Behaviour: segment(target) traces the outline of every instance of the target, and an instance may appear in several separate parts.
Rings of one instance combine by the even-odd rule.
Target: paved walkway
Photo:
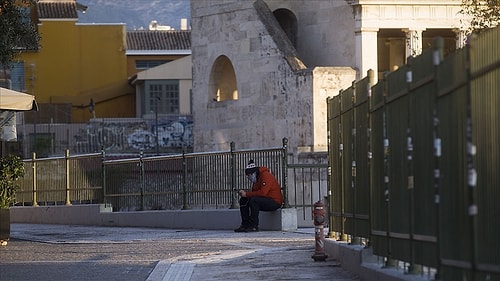
[[[74,226],[59,225],[11,224],[11,239],[6,246],[0,247],[0,281],[18,281],[44,280],[57,281],[80,280],[131,280],[163,281],[178,280],[186,281],[201,280],[205,281],[216,280],[326,280],[345,281],[360,280],[341,268],[335,260],[327,259],[323,262],[315,262],[311,257],[314,252],[314,229],[300,229],[294,232],[264,231],[253,233],[235,233],[231,231],[181,230],[142,228]]]

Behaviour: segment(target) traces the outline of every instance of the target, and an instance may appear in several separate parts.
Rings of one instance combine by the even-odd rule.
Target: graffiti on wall
[[[183,148],[192,148],[193,144],[193,122],[189,115],[188,117],[153,120],[136,119],[121,121],[111,120],[107,121],[104,119],[100,122],[92,122],[88,124],[87,128],[80,130],[78,134],[74,136],[76,144],[76,149],[79,153],[99,151],[103,148],[107,152],[132,153],[140,151],[149,152],[159,151],[160,152],[180,150]]]

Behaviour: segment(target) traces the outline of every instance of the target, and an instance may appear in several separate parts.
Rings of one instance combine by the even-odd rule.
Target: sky
[[[146,30],[152,20],[156,20],[159,25],[165,25],[170,26],[176,29],[180,29],[180,22],[182,18],[187,18],[189,26],[190,10],[190,0],[121,0],[117,1],[109,0],[76,0],[80,3],[88,7],[85,13],[79,13],[79,22],[84,23],[125,23],[128,30],[145,28]]]

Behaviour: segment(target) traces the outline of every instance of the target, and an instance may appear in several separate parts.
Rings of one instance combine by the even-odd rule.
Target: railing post
[[[372,88],[376,83],[375,81],[374,70],[370,69],[367,73],[369,80],[367,98],[369,107],[366,121],[367,123],[367,150],[368,152],[366,160],[367,160],[367,165],[368,177],[371,178],[371,171],[373,151],[371,150],[373,149],[371,144],[372,142],[372,114],[370,110],[371,105],[372,93]],[[368,200],[369,206],[368,208],[369,212],[369,218],[368,222],[370,231],[372,228],[373,217],[372,206],[372,199]],[[374,198],[372,193],[373,191],[372,186],[372,182],[369,180],[368,182],[369,198]],[[371,233],[366,242],[365,247],[371,247],[371,242],[372,240]]]
[[[101,149],[101,159],[102,177],[102,202],[105,204],[107,204],[106,195],[106,174],[105,159],[105,151],[103,147]]]
[[[285,208],[289,208],[290,206],[288,200],[288,192],[287,194],[288,186],[288,161],[287,156],[288,158],[288,153],[287,149],[288,139],[283,137],[282,141],[283,145],[282,150],[282,162],[283,188],[282,186],[284,204],[283,207]]]
[[[139,164],[140,168],[140,178],[141,186],[140,190],[141,204],[140,210],[144,210],[144,194],[145,184],[144,171],[143,152],[142,150],[140,153],[140,160]]]
[[[434,275],[434,280],[441,280],[440,272],[441,270],[441,255],[442,247],[440,246],[441,238],[441,233],[440,229],[441,225],[440,210],[440,193],[441,186],[440,177],[441,173],[440,169],[441,145],[441,138],[439,132],[439,108],[437,100],[439,96],[439,84],[438,77],[439,79],[438,70],[439,66],[443,60],[444,38],[434,38],[433,65],[434,87],[435,95],[434,99],[433,119],[434,117],[433,126],[434,156],[434,201],[436,206],[435,211],[435,228],[437,240],[436,243],[437,247],[436,256],[437,265],[436,268],[436,272]]]
[[[468,199],[469,233],[471,239],[470,246],[469,244],[471,270],[474,277],[478,271],[478,257],[479,253],[478,246],[478,221],[477,217],[478,213],[478,207],[476,191],[477,187],[477,171],[474,162],[476,155],[476,146],[474,143],[473,126],[472,103],[473,101],[471,96],[473,91],[472,87],[471,66],[465,69],[467,77],[466,90],[467,88],[466,97],[466,114],[465,129],[466,147],[467,151],[465,161],[466,161],[467,175],[467,185],[468,189],[467,194]],[[466,48],[466,62],[469,66],[471,62],[471,48]]]
[[[65,154],[66,173],[66,200],[65,204],[67,205],[71,205],[70,196],[70,174],[69,155],[69,149],[66,149]]]
[[[188,210],[189,209],[189,205],[187,203],[187,177],[188,173],[187,168],[187,160],[185,156],[186,150],[187,149],[183,148],[182,157],[183,174],[182,178],[183,198],[183,205],[182,209],[184,210]]]
[[[386,206],[386,215],[387,223],[386,236],[388,241],[387,244],[387,250],[388,254],[385,258],[384,267],[388,268],[397,266],[397,261],[392,258],[392,239],[390,234],[392,225],[391,220],[391,196],[390,192],[391,178],[391,168],[390,157],[391,149],[389,137],[388,132],[389,128],[388,119],[387,98],[388,94],[388,89],[387,74],[385,74],[383,81],[383,117],[382,132],[383,136],[384,158],[384,182],[385,190],[384,194]]]
[[[33,177],[33,184],[32,188],[33,192],[33,199],[32,206],[36,207],[38,206],[37,199],[37,173],[36,152],[32,152],[32,159]]]
[[[352,140],[350,150],[351,148],[351,153],[350,157],[351,163],[351,184],[353,211],[352,223],[353,231],[350,245],[361,245],[361,239],[358,235],[357,226],[357,195],[356,197],[357,189],[357,160],[358,160],[356,152],[357,150],[356,143],[357,133],[356,129],[357,123],[356,113],[357,109],[356,101],[358,91],[356,82],[352,82],[352,86],[353,92],[351,98],[352,105],[351,116],[351,121],[352,125],[351,130],[351,136]]]
[[[331,118],[332,112],[331,105],[332,98],[327,96],[326,100],[327,108],[327,139],[328,159],[327,164],[328,162],[327,175],[327,195],[324,202],[327,202],[326,208],[327,212],[327,219],[329,230],[328,237],[332,238],[336,236],[333,230],[333,213],[332,209],[333,203],[332,189],[331,185],[332,181],[332,159],[331,155],[332,151],[331,134]]]
[[[409,250],[410,259],[408,269],[408,273],[413,274],[420,274],[422,271],[422,266],[416,263],[415,250],[416,244],[414,236],[415,232],[415,198],[414,200],[415,195],[414,154],[415,154],[413,145],[415,122],[415,118],[412,111],[414,102],[415,93],[411,91],[411,86],[413,82],[413,70],[412,66],[414,57],[409,57],[407,61],[408,71],[407,69],[406,78],[408,93],[408,103],[407,122],[406,161],[406,166],[408,170],[407,180],[408,200],[409,224],[409,241],[410,245]]]
[[[340,166],[339,177],[340,175],[340,185],[339,190],[341,195],[340,196],[340,241],[348,241],[348,236],[345,231],[345,223],[346,219],[345,208],[345,178],[344,169],[346,168],[344,164],[344,148],[343,119],[346,118],[345,115],[347,113],[342,113],[343,107],[342,100],[342,96],[345,95],[345,91],[340,89],[339,94],[338,105],[340,112],[340,119],[337,130],[338,130],[339,154],[339,158],[338,162]]]
[[[232,201],[230,209],[234,209],[238,208],[237,201],[238,201],[237,192],[236,185],[235,187],[236,181],[236,172],[235,153],[234,154],[235,147],[235,143],[232,141],[230,144],[231,171],[231,193]]]

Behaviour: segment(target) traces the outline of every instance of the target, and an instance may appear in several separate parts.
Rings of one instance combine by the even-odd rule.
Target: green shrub
[[[18,179],[24,176],[24,164],[20,157],[13,155],[6,155],[0,159],[0,208],[9,208],[9,206],[15,202],[15,194],[20,185],[17,182]]]

